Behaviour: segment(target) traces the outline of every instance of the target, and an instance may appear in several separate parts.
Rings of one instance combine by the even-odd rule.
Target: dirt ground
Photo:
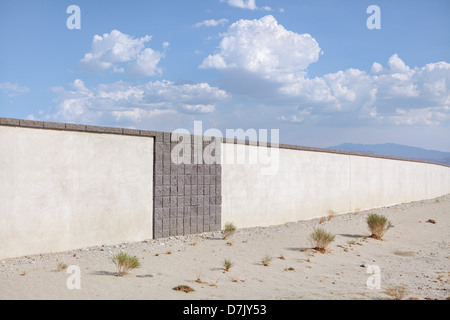
[[[238,229],[236,233],[224,241],[221,232],[171,238],[89,248],[60,253],[55,253],[0,260],[0,300],[20,299],[87,299],[136,299],[169,300],[179,299],[244,300],[310,299],[314,300],[333,299],[392,299],[389,290],[404,288],[402,299],[448,299],[450,295],[450,195],[439,198],[354,213],[263,228]],[[369,237],[366,219],[371,212],[384,215],[394,224],[381,241]],[[121,251],[137,256],[141,263],[141,267],[133,270],[123,277],[116,277],[117,268],[112,261],[113,255]],[[336,235],[325,254],[312,250],[309,235],[318,226]],[[186,285],[195,290],[191,294],[173,290],[177,285]],[[224,270],[224,259],[230,260],[232,265],[228,272]],[[263,266],[262,259],[267,256],[271,258],[268,266]],[[58,270],[58,264],[67,265],[66,269]]]

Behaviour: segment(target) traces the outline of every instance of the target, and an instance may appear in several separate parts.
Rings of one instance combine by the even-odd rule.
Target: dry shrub
[[[384,293],[389,296],[394,300],[401,300],[405,297],[406,293],[406,288],[402,286],[398,286],[396,287],[391,287],[385,290]]]
[[[378,240],[382,240],[382,238],[388,229],[389,230],[392,226],[391,222],[385,217],[386,216],[375,214],[370,214],[366,220],[368,225],[369,230],[372,232],[371,237],[372,237]]]
[[[133,269],[138,268],[141,266],[139,260],[136,256],[131,256],[126,253],[122,252],[119,253],[113,256],[112,261],[116,266],[118,270],[117,276],[120,277],[124,276],[129,270]]]
[[[270,262],[272,261],[272,257],[269,255],[265,255],[267,256],[263,257],[261,261],[264,266],[269,266]]]
[[[315,229],[313,233],[311,233],[309,238],[312,245],[314,249],[322,253],[324,253],[325,252],[328,245],[335,240],[335,235],[325,231],[324,229],[318,228],[319,229]]]
[[[190,287],[186,285],[179,285],[179,286],[172,288],[174,289],[172,290],[179,291],[187,293],[194,292],[195,290]]]
[[[229,270],[232,266],[233,264],[230,259],[225,259],[223,263],[224,269],[225,271],[229,271]]]
[[[63,270],[67,269],[68,266],[62,262],[61,262],[59,263],[58,264],[56,270],[56,272],[61,272]]]
[[[235,233],[236,229],[236,227],[233,223],[229,222],[227,222],[223,231],[223,238],[224,240],[228,238],[230,236]]]

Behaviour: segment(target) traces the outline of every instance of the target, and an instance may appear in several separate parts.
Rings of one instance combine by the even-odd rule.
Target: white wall
[[[321,152],[284,149],[275,149],[272,159],[273,168],[278,169],[267,175],[263,174],[268,165],[260,164],[237,164],[236,154],[265,154],[268,149],[263,147],[236,145],[225,142],[222,146],[222,224],[233,222],[240,228],[272,225],[314,218],[328,215],[330,210],[338,214],[437,197],[450,192],[450,168],[431,164]],[[234,164],[227,155],[234,154],[235,158]]]
[[[75,249],[83,247],[142,240],[152,238],[153,206],[152,202],[153,164],[153,138],[65,131],[47,130],[0,126],[0,258],[19,256]]]

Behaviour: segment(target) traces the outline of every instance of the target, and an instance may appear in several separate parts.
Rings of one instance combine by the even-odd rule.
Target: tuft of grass
[[[382,240],[382,238],[388,229],[389,230],[392,226],[391,222],[385,217],[386,216],[375,214],[370,214],[367,218],[367,222],[369,230],[372,232],[371,237],[372,237],[378,240]]]
[[[68,266],[62,262],[61,262],[59,263],[58,264],[56,270],[56,272],[61,272],[63,270],[67,269]]]
[[[269,265],[271,262],[273,258],[269,255],[268,254],[264,257],[263,257],[261,261],[264,266],[269,266]]]
[[[138,258],[135,256],[131,256],[126,253],[122,252],[119,253],[113,256],[112,261],[116,266],[118,270],[117,274],[118,278],[123,276],[130,270],[137,268],[139,268],[141,265]]]
[[[175,287],[174,286],[173,290],[178,291],[179,291],[183,292],[188,293],[196,291],[190,287],[186,285],[179,285]]]
[[[289,267],[283,270],[287,271],[294,271],[296,270],[292,267]]]
[[[225,225],[223,232],[223,237],[224,241],[226,239],[235,233],[236,229],[236,228],[235,224],[231,222],[227,222]]]
[[[385,290],[384,293],[389,296],[394,300],[401,300],[405,297],[406,293],[406,288],[402,286],[398,286],[396,287],[391,287]]]
[[[225,271],[229,271],[229,270],[233,265],[232,261],[229,259],[225,259],[223,263],[224,269]]]
[[[286,259],[283,254],[280,254],[279,259],[282,260],[286,260]]]
[[[316,250],[322,253],[324,253],[325,252],[328,245],[335,240],[335,235],[325,231],[324,229],[318,228],[319,229],[314,229],[314,232],[310,234],[309,238],[314,250]]]

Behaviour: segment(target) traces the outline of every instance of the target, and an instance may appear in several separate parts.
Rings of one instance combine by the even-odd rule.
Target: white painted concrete
[[[279,149],[278,165],[272,166],[277,168],[272,175],[261,174],[269,165],[259,162],[248,164],[227,159],[227,155],[233,154],[237,158],[237,154],[264,154],[268,148],[252,146],[246,146],[223,143],[222,148],[222,224],[233,222],[240,228],[273,225],[326,216],[332,211],[338,214],[432,198],[450,193],[450,168],[437,165],[404,161],[320,152]]]
[[[69,250],[96,245],[120,243],[127,241],[137,241],[152,238],[153,206],[152,202],[153,164],[153,139],[129,136],[35,129],[0,126],[0,258]]]

